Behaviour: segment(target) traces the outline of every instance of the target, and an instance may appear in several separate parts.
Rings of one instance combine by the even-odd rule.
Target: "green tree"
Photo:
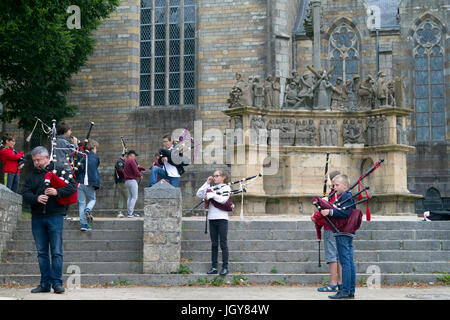
[[[120,0],[1,0],[0,6],[0,102],[4,106],[0,118],[3,122],[10,122],[17,118],[19,127],[30,130],[34,126],[35,115],[50,125],[52,119],[60,120],[74,115],[77,105],[68,105],[66,95],[70,92],[71,86],[70,79],[86,62],[89,55],[93,53],[95,41],[92,37],[92,33],[100,24],[102,19],[107,18],[118,6]],[[76,11],[67,11],[69,7],[74,5],[79,7],[79,16],[74,16]],[[79,17],[80,28],[73,28],[73,19]]]

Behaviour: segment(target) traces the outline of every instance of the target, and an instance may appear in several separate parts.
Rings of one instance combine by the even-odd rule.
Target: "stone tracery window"
[[[359,44],[357,35],[354,29],[346,23],[342,23],[336,27],[331,34],[329,41],[329,57],[331,66],[336,66],[336,68],[332,74],[332,82],[335,83],[338,77],[342,78],[344,82],[347,80],[352,80],[353,76],[359,74],[359,52],[358,48]]]
[[[436,23],[429,19],[425,19],[419,26],[414,34],[414,49],[415,73],[416,138],[418,142],[429,141],[445,141],[445,109],[444,66],[444,49],[442,45],[442,32]]]
[[[189,105],[194,104],[194,94],[195,84],[194,80],[195,60],[195,0],[141,0],[140,74],[140,106]]]

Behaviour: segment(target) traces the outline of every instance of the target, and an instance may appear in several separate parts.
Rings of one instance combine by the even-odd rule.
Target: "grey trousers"
[[[128,192],[127,209],[128,215],[130,215],[134,213],[134,209],[136,202],[138,198],[138,184],[136,180],[126,180],[125,183]]]

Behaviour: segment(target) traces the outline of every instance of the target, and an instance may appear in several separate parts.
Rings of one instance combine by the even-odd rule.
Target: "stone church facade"
[[[312,42],[302,21],[307,17],[310,0],[249,0],[245,1],[201,0],[122,0],[118,9],[93,33],[98,45],[86,64],[73,78],[74,88],[69,97],[70,103],[81,106],[75,118],[69,119],[78,138],[84,138],[91,121],[96,122],[90,136],[99,142],[100,169],[102,186],[97,195],[96,211],[111,212],[115,205],[111,199],[115,198],[113,177],[114,165],[122,150],[120,136],[124,137],[128,148],[137,150],[139,164],[147,169],[140,187],[140,198],[136,208],[142,208],[143,185],[148,186],[149,170],[164,134],[178,128],[186,128],[192,132],[195,123],[201,123],[201,132],[195,133],[203,138],[203,147],[211,141],[202,134],[213,128],[225,131],[230,125],[230,118],[221,111],[226,110],[230,91],[236,81],[236,74],[279,77],[282,89],[293,70],[301,74],[309,72],[307,66],[312,64]],[[448,22],[450,17],[450,7],[445,0],[416,1],[412,0],[322,0],[321,65],[327,68],[336,65],[333,83],[339,77],[352,80],[356,74],[362,79],[383,71],[387,79],[402,77],[405,83],[405,105],[415,111],[406,120],[406,143],[416,148],[407,155],[409,192],[422,195],[433,195],[442,208],[449,210],[450,189],[449,132],[450,58]],[[214,168],[227,168],[227,164],[192,164],[181,178],[181,184],[185,214],[196,204],[195,192]],[[425,201],[419,200],[416,209],[420,211]]]

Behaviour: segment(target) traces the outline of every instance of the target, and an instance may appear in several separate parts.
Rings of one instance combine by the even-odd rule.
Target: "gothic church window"
[[[354,75],[359,75],[359,63],[358,38],[354,29],[346,23],[341,23],[335,28],[331,34],[329,42],[329,53],[330,65],[337,67],[332,73],[332,82],[335,83],[338,77],[342,78],[344,82],[347,80],[352,80]]]
[[[444,50],[442,44],[442,32],[438,26],[430,19],[426,19],[419,26],[414,34],[414,49],[415,73],[415,92],[416,138],[418,142],[431,141],[445,141],[445,122],[444,67]]]
[[[141,0],[141,7],[140,66],[140,106],[194,105],[195,87],[194,75],[195,65],[195,0]]]

